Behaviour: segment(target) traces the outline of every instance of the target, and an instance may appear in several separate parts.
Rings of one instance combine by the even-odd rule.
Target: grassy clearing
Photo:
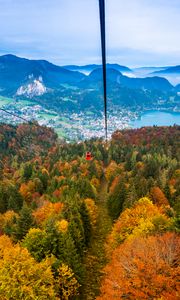
[[[17,102],[16,100],[16,105],[25,106],[33,106],[38,104],[33,101],[29,100],[18,100]]]
[[[86,269],[84,286],[82,288],[82,300],[93,300],[99,295],[99,291],[100,283],[103,273],[102,272],[103,267],[106,265],[107,261],[105,250],[104,246],[107,235],[111,229],[112,225],[112,222],[107,209],[107,183],[103,180],[101,187],[97,203],[98,207],[98,216],[96,228],[93,234],[89,249],[86,256],[85,261]]]
[[[47,114],[49,113],[45,114],[47,113],[39,113],[38,116],[43,119],[47,120],[51,120],[52,119],[53,120],[56,116],[57,118],[57,114],[53,113],[55,114],[51,113]]]
[[[62,87],[73,90],[78,90],[78,87],[69,85],[70,84],[61,84]]]
[[[13,101],[15,101],[11,98],[7,98],[7,97],[0,96],[0,107],[2,107],[9,104]]]
[[[66,136],[66,134],[62,128],[55,128],[55,132],[57,133],[59,138],[65,138]]]

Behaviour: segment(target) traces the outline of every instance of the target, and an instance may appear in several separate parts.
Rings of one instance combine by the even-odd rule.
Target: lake
[[[151,126],[155,125],[160,126],[168,126],[173,125],[175,124],[180,125],[180,113],[173,112],[155,111],[151,110],[153,111],[144,112],[140,118],[130,123],[130,126],[134,128],[139,128],[145,126]]]

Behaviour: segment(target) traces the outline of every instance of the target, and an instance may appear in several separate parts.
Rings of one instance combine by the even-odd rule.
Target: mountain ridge
[[[58,112],[62,111],[75,112],[90,110],[94,110],[99,113],[103,109],[102,92],[102,67],[94,69],[89,75],[85,75],[80,72],[67,70],[64,68],[53,64],[45,60],[31,60],[8,54],[0,57],[0,95],[4,97],[9,97],[19,101],[23,99],[31,99],[39,104],[43,107],[48,107]],[[117,64],[108,64],[107,71],[107,78],[108,100],[112,105],[124,106],[133,109],[138,106],[151,108],[161,102],[167,103],[172,95],[175,100],[171,105],[178,105],[179,93],[179,86],[175,87],[165,78],[156,76],[144,77],[135,77],[127,76],[118,70],[109,66],[121,67]],[[98,65],[89,65],[93,67]]]
[[[162,70],[153,72],[152,74],[169,74],[176,73],[180,73],[180,65],[175,65],[177,66],[168,67]]]

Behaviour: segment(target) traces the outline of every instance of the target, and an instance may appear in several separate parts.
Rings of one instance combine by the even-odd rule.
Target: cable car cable
[[[107,81],[106,62],[106,44],[105,25],[105,1],[103,0],[99,0],[99,8],[100,20],[101,38],[101,43],[102,59],[103,77],[103,84],[104,102],[104,107],[105,125],[105,138],[107,142]]]
[[[2,108],[0,108],[1,111],[5,112],[10,115],[23,120],[24,121],[30,124],[33,122],[29,121],[26,119],[17,115],[6,110]]]

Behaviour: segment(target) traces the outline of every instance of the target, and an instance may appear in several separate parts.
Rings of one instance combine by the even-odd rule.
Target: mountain
[[[157,67],[151,66],[149,67],[144,67],[134,68],[132,69],[134,73],[136,76],[137,77],[145,77],[154,72],[163,70],[169,67]]]
[[[180,65],[176,65],[178,66],[169,67],[165,68],[165,69],[153,72],[152,74],[158,74],[156,75],[161,74],[178,74],[176,73],[180,74]]]
[[[71,65],[63,66],[65,69],[73,71],[78,71],[83,73],[88,74],[95,70],[96,69],[101,67],[101,65],[94,64],[90,64],[90,65],[81,66]],[[106,67],[112,69],[112,68],[118,71],[126,73],[133,73],[133,71],[129,68],[128,67],[117,64],[113,64],[107,63]]]
[[[64,68],[71,71],[78,71],[83,73],[88,74],[94,70],[95,69],[99,67],[99,65],[95,64],[91,64],[82,66],[74,65],[66,65],[62,67]]]
[[[89,82],[87,81],[93,82],[102,81],[102,67],[98,68],[92,71],[82,82],[84,81]],[[118,78],[124,76],[117,70],[112,68],[108,68],[107,71],[107,80],[110,81],[114,82],[118,82]]]
[[[28,85],[36,84],[41,85],[41,92],[42,90],[42,85],[45,92],[47,88],[57,88],[63,83],[75,83],[80,81],[86,76],[81,73],[70,71],[63,68],[55,65],[44,60],[31,60],[23,58],[18,57],[13,55],[5,55],[0,57],[0,89],[2,95],[13,95],[17,92],[18,94],[26,90]]]
[[[159,77],[155,77],[139,78],[131,78],[123,75],[118,71],[114,69],[108,68],[107,71],[107,79],[109,82],[113,82],[130,89],[156,90],[165,91],[169,91],[173,89],[173,86],[169,83],[167,79]],[[98,81],[102,81],[102,68],[98,68],[91,72],[88,77],[87,77],[79,83],[80,86],[93,85],[91,84],[97,85]]]
[[[122,85],[132,89],[158,90],[163,91],[169,91],[173,89],[173,87],[169,82],[167,79],[159,77],[155,76],[157,77],[138,78],[130,78],[126,76],[122,76],[120,81],[118,82],[122,84]]]
[[[180,92],[180,84],[178,84],[175,88],[176,91],[179,92]]]
[[[153,72],[147,75],[150,76],[160,76],[165,78],[169,81],[174,85],[176,85],[180,83],[180,65],[176,65],[178,66],[167,67],[162,70],[158,70]]]

